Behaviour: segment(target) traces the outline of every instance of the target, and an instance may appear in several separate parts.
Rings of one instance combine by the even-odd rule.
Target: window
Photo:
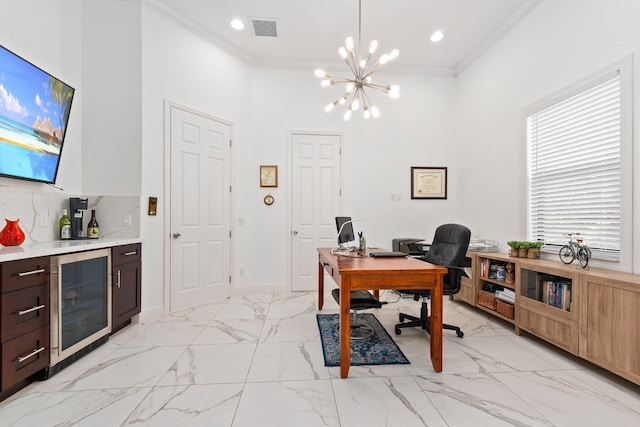
[[[602,259],[619,260],[621,247],[622,223],[621,207],[622,203],[622,175],[621,147],[622,131],[621,72],[617,69],[601,75],[567,94],[558,97],[529,113],[527,117],[528,179],[528,239],[543,242],[547,250],[556,251],[569,240],[563,233],[579,233],[591,249],[593,257]]]

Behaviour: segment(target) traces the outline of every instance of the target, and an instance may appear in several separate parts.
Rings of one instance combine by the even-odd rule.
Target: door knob
[[[292,234],[294,235],[294,236],[299,234],[300,233],[296,230],[293,230]]]
[[[172,234],[174,235],[172,235],[174,239],[176,239],[180,237],[181,235],[180,233],[176,232],[174,233]]]

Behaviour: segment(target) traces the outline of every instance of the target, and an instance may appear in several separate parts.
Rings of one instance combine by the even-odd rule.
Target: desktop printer
[[[429,249],[430,244],[421,243],[425,239],[409,238],[393,238],[392,241],[392,250],[394,251],[403,252],[410,256],[416,257],[420,256],[424,256]]]

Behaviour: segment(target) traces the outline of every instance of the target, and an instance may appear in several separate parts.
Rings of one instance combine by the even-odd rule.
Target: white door
[[[340,214],[341,194],[341,134],[291,133],[292,168],[291,191],[292,208],[291,279],[292,291],[317,290],[318,253],[317,247],[330,247],[335,243],[336,235],[335,216]]]
[[[176,311],[229,296],[230,288],[230,156],[231,126],[202,114],[194,113],[171,105],[170,110],[171,181],[170,257],[171,261],[170,288],[170,311]]]

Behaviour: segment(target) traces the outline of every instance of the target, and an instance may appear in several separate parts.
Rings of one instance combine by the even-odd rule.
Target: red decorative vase
[[[21,229],[19,225],[19,219],[14,221],[5,218],[6,226],[0,232],[0,243],[4,246],[17,246],[23,243],[25,239],[25,234]]]

